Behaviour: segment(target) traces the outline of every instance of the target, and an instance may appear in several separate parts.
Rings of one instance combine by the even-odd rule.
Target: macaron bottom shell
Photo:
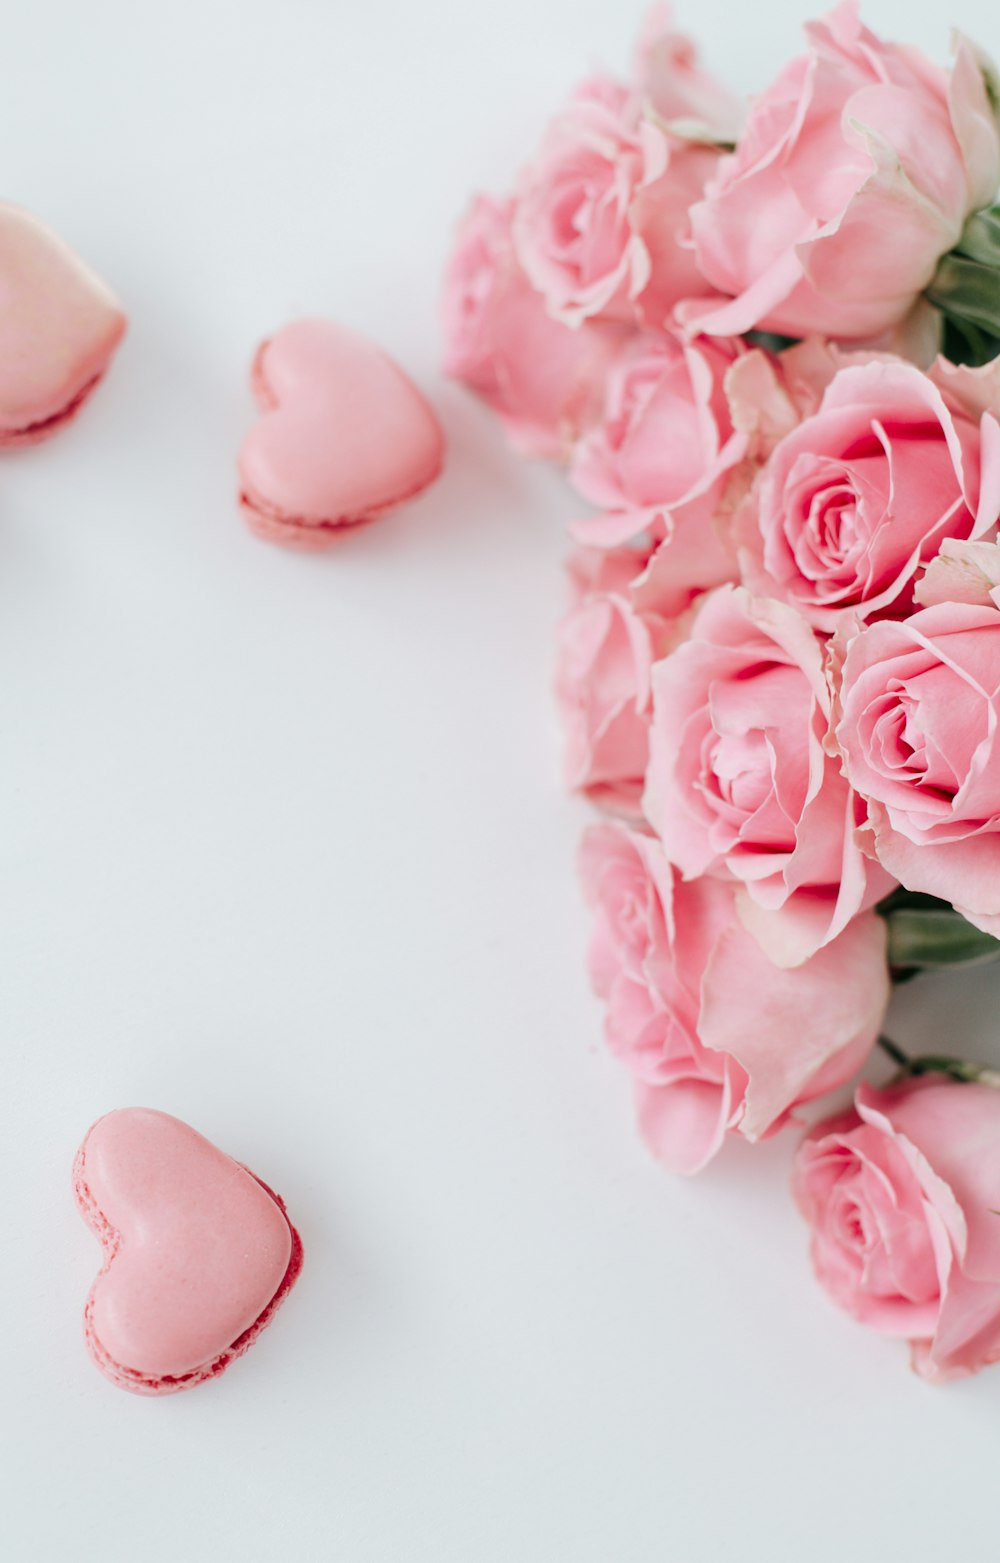
[[[105,283],[57,233],[29,211],[7,201],[0,201],[0,449],[36,444],[51,437],[69,422],[103,379],[128,327],[123,307]]]
[[[246,491],[241,492],[239,500],[240,512],[250,532],[261,540],[304,552],[321,552],[333,547],[350,535],[364,528],[419,496],[440,474],[444,460],[435,471],[412,490],[360,516],[347,516],[330,519],[315,519],[283,513],[268,505],[267,501]]]
[[[0,449],[16,449],[41,443],[57,433],[73,420],[104,379],[106,371],[102,371],[89,379],[71,398],[67,403],[49,415],[21,427],[0,428]]]
[[[253,1346],[261,1330],[265,1331],[297,1280],[302,1267],[302,1240],[289,1220],[283,1199],[250,1169],[238,1163],[275,1203],[287,1222],[292,1245],[291,1257],[280,1285],[264,1311],[222,1352],[186,1374],[145,1374],[113,1359],[94,1333],[94,1296],[100,1277],[94,1283],[83,1311],[83,1337],[93,1361],[113,1384],[134,1394],[176,1394],[181,1390],[194,1390],[194,1386],[216,1378]],[[106,1257],[101,1274],[108,1272],[120,1247],[120,1236],[102,1215],[84,1179],[83,1160],[85,1146],[80,1146],[73,1169],[73,1189],[83,1218],[105,1247]]]

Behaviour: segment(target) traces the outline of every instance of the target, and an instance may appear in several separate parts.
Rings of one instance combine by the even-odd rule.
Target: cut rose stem
[[[909,1071],[911,1064],[910,1056],[890,1039],[881,1034],[877,1040],[877,1045],[902,1069]]]
[[[1000,1072],[988,1065],[945,1055],[924,1055],[912,1057],[885,1035],[879,1035],[878,1045],[899,1067],[901,1074],[916,1077],[931,1073],[938,1073],[960,1082],[976,1082],[1000,1089]]]

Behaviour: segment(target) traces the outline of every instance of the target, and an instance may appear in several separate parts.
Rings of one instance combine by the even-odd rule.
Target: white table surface
[[[178,1],[39,0],[6,8],[0,105],[4,192],[49,220],[118,288],[132,329],[108,382],[72,429],[0,464],[0,854],[4,1281],[0,1293],[0,1551],[14,1563],[333,1558],[350,1563],[715,1563],[715,1559],[995,1563],[999,1551],[1000,1371],[941,1390],[910,1377],[903,1352],[838,1315],[810,1278],[804,1229],[786,1194],[791,1140],[731,1152],[693,1184],[670,1179],[634,1139],[624,1077],[604,1054],[583,968],[585,922],[572,867],[583,809],[560,796],[549,685],[568,495],[555,475],[513,460],[488,415],[438,374],[437,286],[451,225],[474,184],[504,185],[564,89],[595,60],[623,65],[639,10],[607,0]],[[80,1310],[100,1253],[72,1206],[68,1168],[92,1119],[128,1103],[183,1116],[283,1192],[307,1246],[302,1282],[253,1353],[215,1385],[162,1401],[128,1397],[103,1382],[80,1344]],[[430,391],[451,439],[447,476],[422,502],[324,558],[296,558],[249,539],[234,509],[234,453],[252,416],[245,369],[258,338],[300,312],[326,312],[376,334]],[[930,1047],[962,1040],[994,1057],[999,973],[915,985],[897,1002],[896,1035]],[[686,5],[718,68],[751,90],[794,48],[799,6]],[[879,0],[871,24],[943,52],[954,20],[1000,51],[995,8],[969,0],[961,17]]]

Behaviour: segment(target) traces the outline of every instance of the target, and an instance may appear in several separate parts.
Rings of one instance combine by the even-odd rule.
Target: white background
[[[556,476],[512,459],[490,417],[438,374],[437,285],[452,223],[475,184],[502,188],[568,84],[595,61],[624,65],[639,7],[610,0],[404,0],[355,6],[343,0],[175,0],[168,6],[71,0],[6,6],[0,108],[3,192],[49,220],[115,285],[130,311],[132,330],[107,382],[73,428],[0,464],[0,892],[3,1229],[0,1550],[16,1563],[335,1558],[346,1563],[707,1563],[720,1558],[995,1563],[999,1549],[1000,1371],[940,1390],[909,1375],[903,1347],[867,1334],[828,1305],[808,1272],[805,1231],[787,1196],[790,1138],[753,1152],[736,1146],[696,1183],[674,1181],[647,1158],[632,1133],[625,1080],[603,1052],[583,969],[585,922],[572,866],[583,809],[560,796],[549,685],[564,523],[575,507]],[[283,1192],[306,1245],[302,1282],[254,1351],[219,1382],[169,1400],[137,1400],[104,1383],[82,1349],[79,1315],[100,1251],[73,1209],[68,1172],[78,1140],[102,1111],[135,1103],[183,1116]],[[258,338],[301,312],[325,312],[378,336],[432,394],[451,440],[445,479],[410,509],[321,558],[296,558],[248,538],[235,511],[235,451],[253,416],[245,371]],[[700,0],[680,16],[735,85],[760,87],[795,47],[799,5]],[[894,1021],[901,1041],[993,1053],[999,973],[909,989]],[[1000,50],[995,8],[968,0],[961,18],[882,0],[867,7],[871,24],[945,55],[952,20]]]

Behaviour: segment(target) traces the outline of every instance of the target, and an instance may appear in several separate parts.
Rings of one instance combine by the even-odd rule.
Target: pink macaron
[[[126,315],[109,289],[59,237],[31,214],[9,203],[0,203],[0,448],[25,445],[45,440],[72,419],[103,377],[126,328]]]
[[[368,339],[330,320],[302,319],[286,326],[260,346],[252,366],[252,388],[263,415],[247,435],[239,455],[240,507],[251,530],[264,539],[308,550],[325,549],[351,530],[375,520],[420,493],[439,475],[443,463],[444,438],[438,421],[423,395],[393,360]]]
[[[89,1294],[84,1313],[85,1342],[97,1366],[119,1387],[148,1396],[174,1393],[218,1376],[257,1339],[295,1283],[302,1265],[302,1245],[280,1198],[257,1177],[180,1120],[152,1109],[113,1110],[91,1126],[74,1163],[74,1188],[79,1209],[105,1248],[104,1265]]]

